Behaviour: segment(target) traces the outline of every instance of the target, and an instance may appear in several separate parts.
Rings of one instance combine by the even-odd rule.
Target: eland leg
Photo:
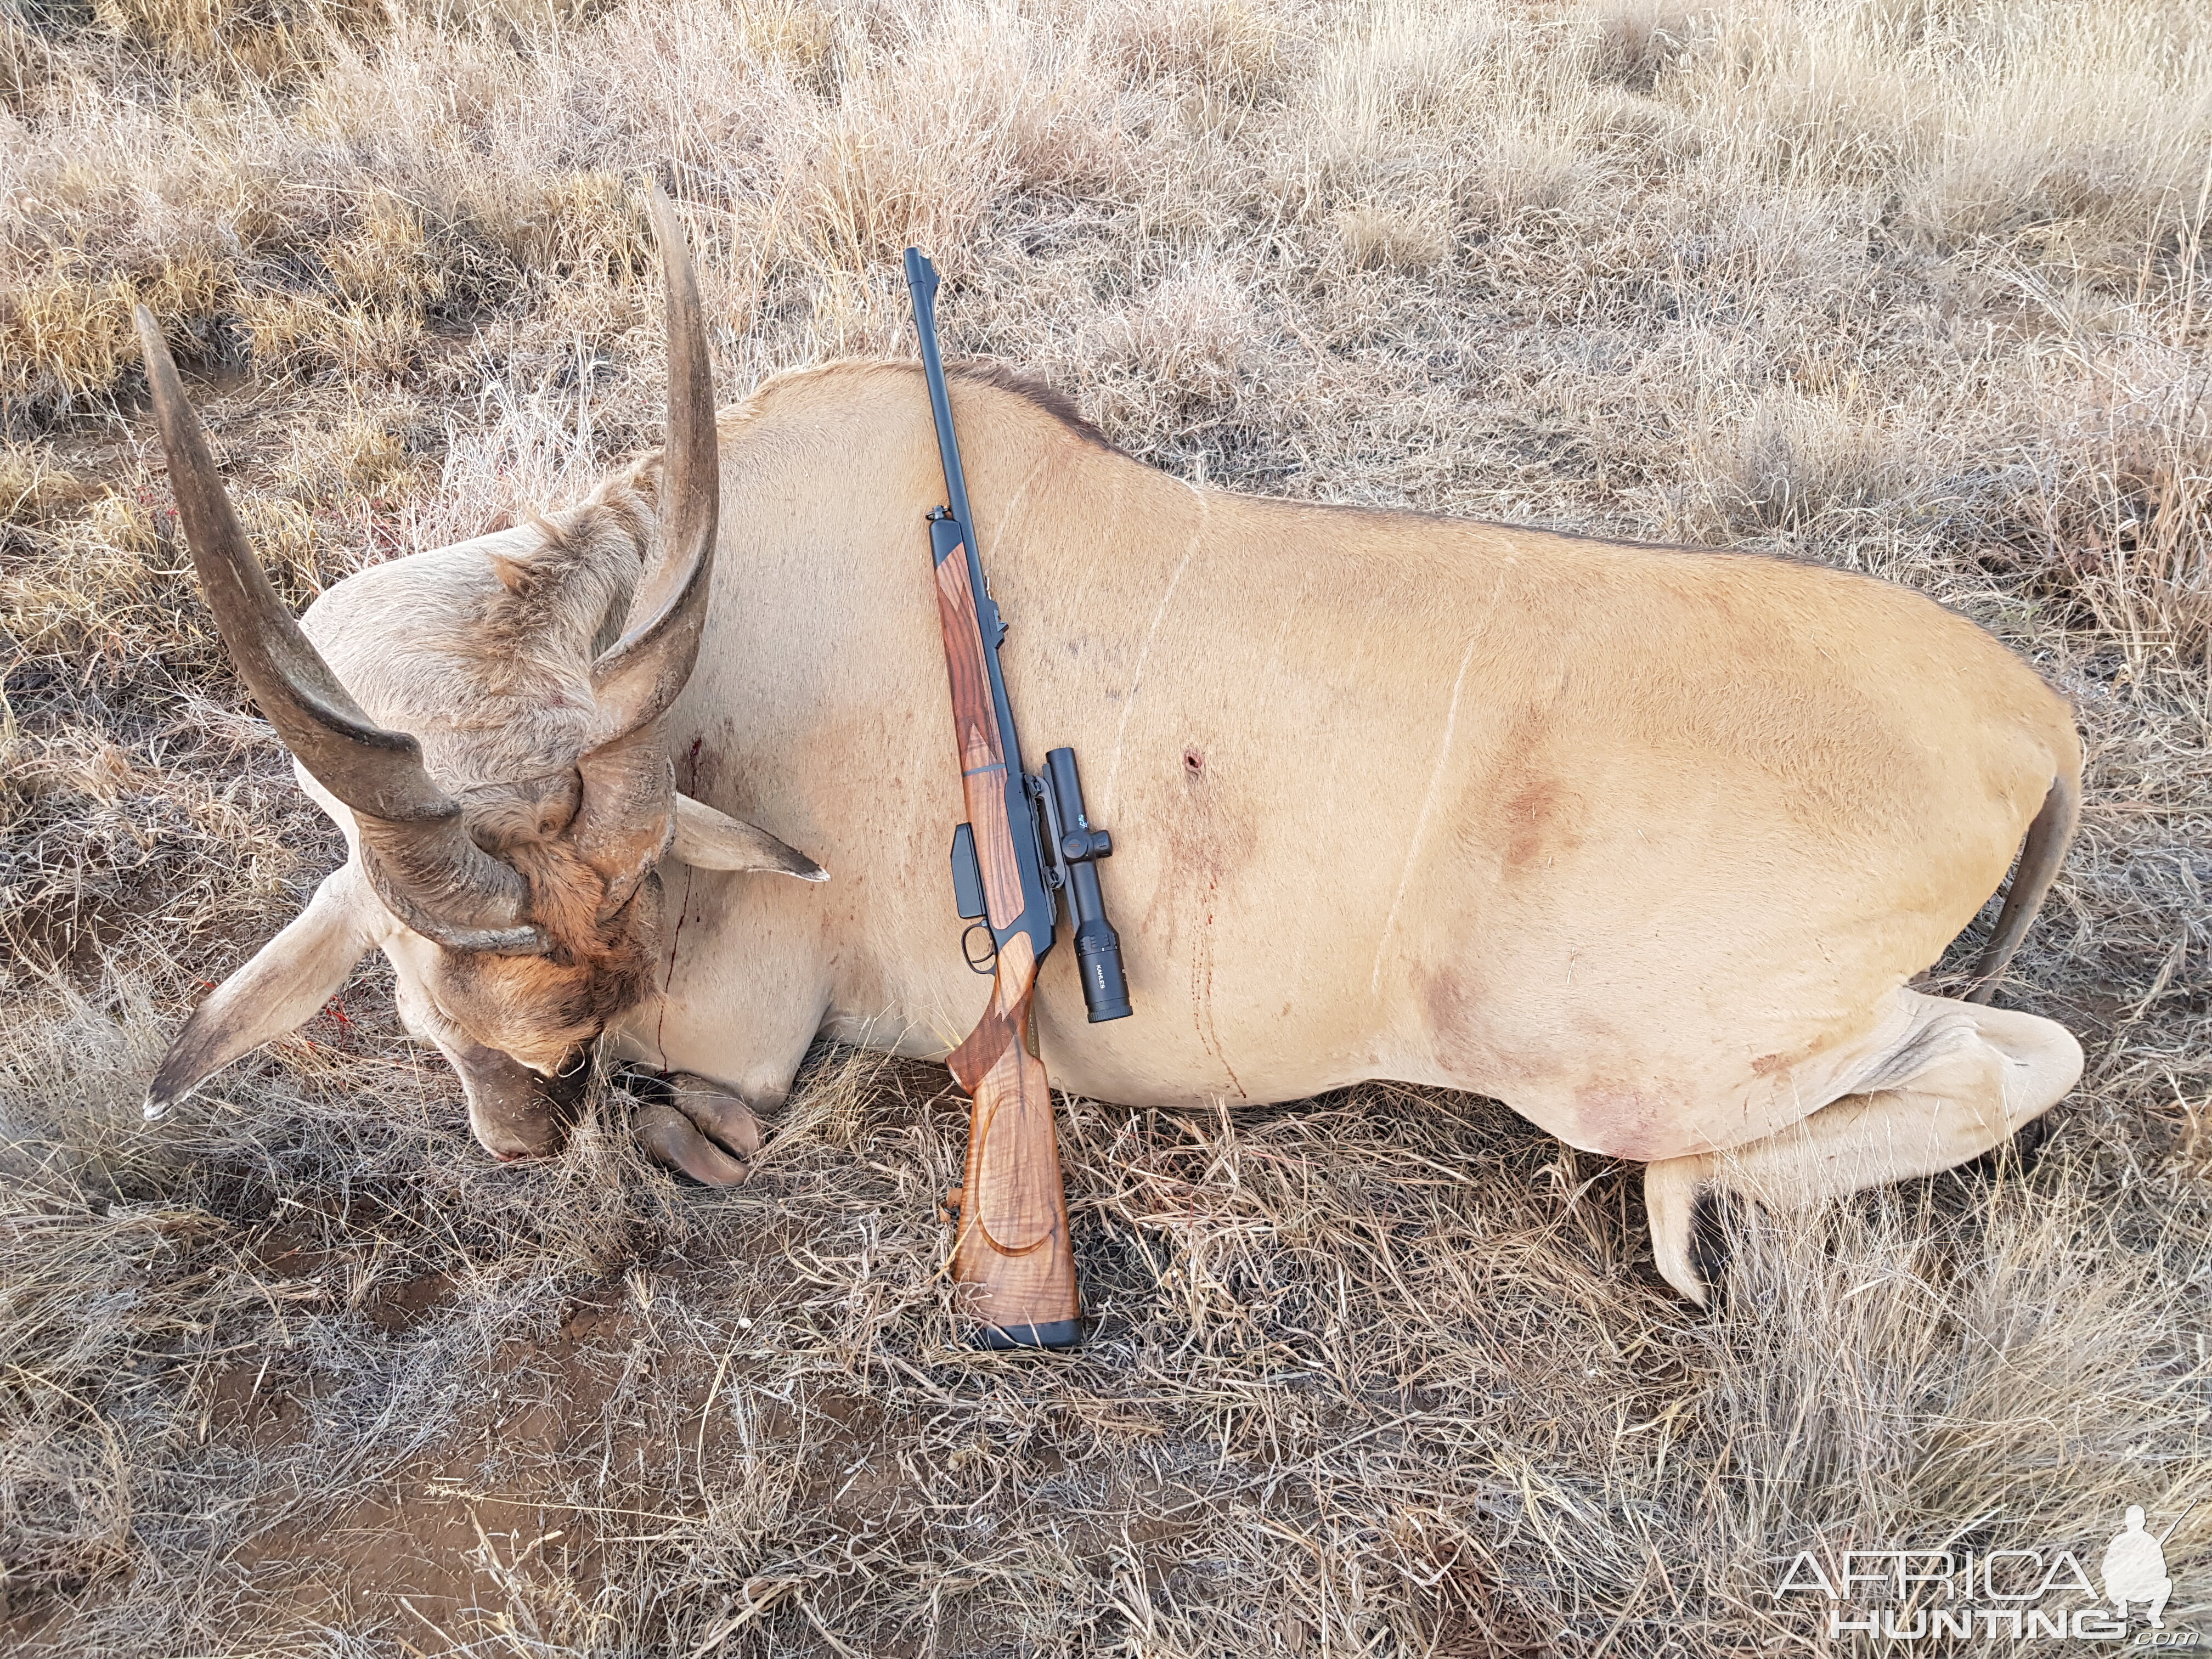
[[[1941,1173],[1991,1151],[2063,1098],[2078,1079],[2084,1064],[2079,1042],[2063,1028],[2041,1017],[1904,991],[1916,1017],[1901,1042],[1874,1061],[1853,1090],[1785,1130],[1735,1148],[1652,1163],[1645,1167],[1645,1199],[1659,1269],[1670,1285],[1702,1307],[1708,1297],[1694,1243],[1698,1202],[1709,1195],[1735,1194],[1783,1213],[1808,1213],[1832,1200],[1875,1186]]]

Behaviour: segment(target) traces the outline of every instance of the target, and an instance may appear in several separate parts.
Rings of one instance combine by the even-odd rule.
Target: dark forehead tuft
[[[1000,363],[981,359],[963,359],[947,363],[947,376],[963,384],[988,386],[1016,395],[1060,422],[1085,441],[1120,453],[1101,430],[1084,415],[1073,397],[1048,383]]]

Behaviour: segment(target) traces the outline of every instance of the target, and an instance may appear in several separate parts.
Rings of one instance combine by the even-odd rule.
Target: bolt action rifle
[[[1051,750],[1042,775],[1024,772],[998,653],[1006,629],[983,577],[936,334],[933,310],[938,276],[927,258],[908,247],[905,263],[949,502],[927,514],[968,820],[955,830],[951,859],[957,912],[990,938],[991,953],[981,960],[963,944],[971,968],[994,979],[983,1020],[947,1058],[951,1073],[974,1103],[952,1267],[956,1281],[976,1287],[972,1310],[982,1320],[985,1346],[1068,1347],[1080,1340],[1081,1313],[1048,1078],[1037,1054],[1031,1012],[1038,966],[1054,944],[1058,893],[1069,896],[1079,973],[1091,1022],[1122,1018],[1131,1012],[1117,936],[1105,916],[1096,861],[1111,854],[1111,837],[1086,817],[1073,750]]]

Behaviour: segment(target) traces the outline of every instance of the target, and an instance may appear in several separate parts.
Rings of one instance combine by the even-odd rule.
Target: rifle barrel
[[[992,917],[993,938],[1002,947],[1013,930],[1030,933],[1036,958],[1042,960],[1053,947],[1057,911],[1037,835],[1037,811],[1033,802],[998,651],[1006,629],[981,560],[935,327],[934,299],[939,280],[933,264],[916,247],[905,252],[905,263],[951,520],[963,544],[1000,756],[1006,763],[1004,818],[1020,872],[1024,904],[1019,915],[1004,922]],[[950,549],[933,534],[933,557],[950,558]],[[976,824],[975,834],[988,836],[986,825]]]
[[[974,523],[952,418],[934,318],[934,299],[939,281],[933,264],[916,247],[905,250],[906,274],[915,314],[921,353],[950,508],[966,538],[972,578],[978,593],[987,591],[974,538]]]

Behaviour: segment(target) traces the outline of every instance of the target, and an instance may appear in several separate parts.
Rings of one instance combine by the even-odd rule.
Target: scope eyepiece
[[[1118,936],[1101,915],[1092,922],[1079,927],[1075,938],[1076,958],[1090,1023],[1102,1023],[1127,1017],[1133,1012],[1128,997]]]
[[[1073,943],[1089,1021],[1098,1024],[1132,1014],[1118,937],[1106,916],[1095,861],[1112,854],[1111,835],[1088,823],[1073,749],[1062,746],[1047,753],[1045,780],[1065,884],[1073,914]]]

